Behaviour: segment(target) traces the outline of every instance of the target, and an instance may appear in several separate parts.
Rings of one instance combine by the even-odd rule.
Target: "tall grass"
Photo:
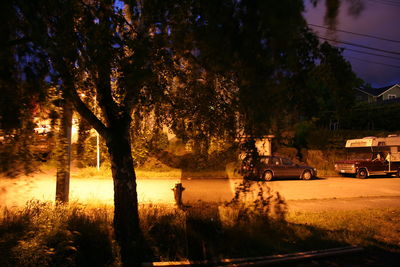
[[[0,266],[108,266],[116,262],[116,256],[112,238],[112,231],[109,213],[102,209],[85,209],[83,205],[73,204],[70,206],[59,205],[55,206],[50,203],[42,203],[35,201],[30,201],[23,210],[8,209],[4,209],[0,223],[0,244],[2,248],[0,256]]]
[[[271,233],[285,235],[285,223],[277,217],[271,217],[253,203],[246,204],[232,203],[219,204],[199,202],[192,206],[181,210],[174,207],[157,206],[153,205],[140,209],[142,227],[151,255],[148,260],[153,261],[182,260],[186,259],[195,260],[214,260],[222,258],[241,257],[263,255],[278,251],[275,246],[276,238],[271,238]]]
[[[145,240],[144,261],[196,260],[217,260],[223,258],[245,257],[278,254],[343,246],[351,244],[400,254],[400,209],[350,211],[302,212],[286,213],[284,204],[278,195],[270,197],[267,191],[253,202],[245,202],[239,197],[228,203],[200,203],[180,209],[170,205],[160,205],[144,204],[140,206],[141,226]],[[120,266],[118,247],[113,237],[112,220],[113,208],[103,206],[85,206],[75,203],[68,206],[55,206],[49,203],[29,202],[24,209],[3,209],[0,220],[0,266]]]

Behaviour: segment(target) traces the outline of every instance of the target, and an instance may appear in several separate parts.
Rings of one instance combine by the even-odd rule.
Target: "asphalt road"
[[[269,189],[274,194],[279,193],[287,203],[290,209],[297,210],[344,209],[400,207],[400,178],[372,178],[364,179],[333,177],[327,177],[308,181],[298,180],[282,180],[267,182],[251,182],[250,192],[246,194],[246,198],[250,200],[256,196],[260,189],[267,193]],[[238,179],[138,179],[138,200],[143,203],[175,203],[172,189],[176,183],[181,183],[185,189],[183,193],[183,202],[188,203],[202,201],[229,201],[234,197],[237,187],[242,181]],[[31,177],[23,177],[15,179],[0,178],[0,206],[22,206],[28,201],[34,199],[45,201],[53,201],[55,194],[55,175],[51,173],[45,174],[41,173]],[[92,203],[113,204],[113,186],[112,179],[71,179],[70,190],[70,200],[86,203]]]
[[[290,210],[306,210],[345,209],[382,208],[388,208],[393,207],[400,208],[400,178],[385,178],[377,177],[364,179],[337,177],[326,177],[307,181],[299,180],[277,180],[269,182],[252,182],[250,195],[249,199],[255,198],[261,187],[264,192],[270,189],[273,194],[279,193],[287,203]],[[231,181],[229,186],[224,185],[223,181],[214,182],[207,186],[202,186],[204,180],[187,182],[185,180],[181,182],[186,189],[183,194],[183,200],[196,201],[206,198],[217,201],[220,200],[229,200],[234,195],[234,189],[240,181],[237,179],[234,187]],[[224,191],[220,188],[227,188]]]

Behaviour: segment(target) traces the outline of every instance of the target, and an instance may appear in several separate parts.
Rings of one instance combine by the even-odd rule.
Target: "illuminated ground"
[[[266,184],[275,192],[279,192],[287,202],[291,210],[303,209],[307,210],[324,209],[352,209],[367,208],[400,207],[400,178],[377,178],[363,179],[332,177],[328,177],[309,181],[293,180],[284,180],[262,183],[263,188]],[[171,189],[180,181],[185,189],[183,196],[184,202],[211,201],[228,201],[233,198],[236,186],[240,183],[241,179],[138,179],[138,196],[140,202],[165,203],[174,204],[173,192]],[[22,206],[27,201],[33,199],[44,201],[53,201],[55,194],[55,171],[50,171],[32,176],[25,176],[15,179],[0,178],[0,206]],[[112,179],[102,178],[71,178],[70,193],[70,199],[82,202],[95,202],[107,204],[112,204],[113,198],[113,190]],[[256,188],[257,184],[255,181],[252,187]]]

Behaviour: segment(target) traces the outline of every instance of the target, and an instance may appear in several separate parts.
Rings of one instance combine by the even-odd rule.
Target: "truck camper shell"
[[[351,139],[346,141],[345,148],[352,151],[356,152],[373,152],[377,153],[381,152],[387,155],[391,155],[388,157],[388,161],[395,162],[400,162],[400,136],[396,135],[390,135],[387,137],[366,137],[359,139]]]

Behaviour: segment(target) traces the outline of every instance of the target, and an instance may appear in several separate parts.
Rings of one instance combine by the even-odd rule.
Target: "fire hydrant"
[[[174,196],[175,202],[179,209],[183,207],[182,198],[182,193],[185,189],[182,185],[182,183],[176,183],[175,187],[172,189],[174,192]]]

